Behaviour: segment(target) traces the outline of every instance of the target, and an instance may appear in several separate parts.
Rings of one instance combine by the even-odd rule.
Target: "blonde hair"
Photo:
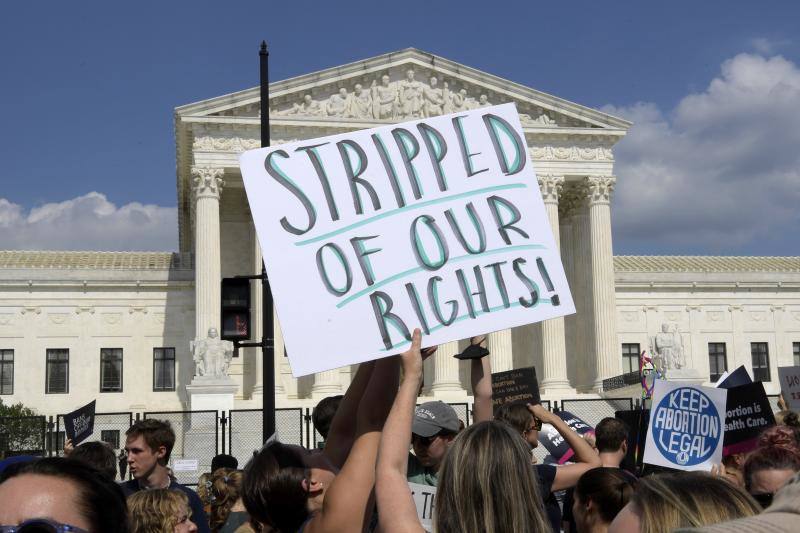
[[[204,473],[199,476],[196,492],[202,503],[206,511],[210,505],[210,489],[211,485],[210,480],[212,473]]]
[[[210,505],[209,522],[211,530],[216,532],[223,527],[229,516],[231,509],[240,497],[241,484],[242,480],[242,472],[228,468],[219,468],[211,475],[209,495]]]
[[[172,533],[184,512],[191,514],[191,510],[186,494],[178,490],[162,489],[153,489],[136,492],[127,499],[128,508],[130,513],[130,533]]]
[[[640,519],[640,533],[661,533],[684,527],[700,527],[756,515],[762,510],[751,496],[738,487],[724,479],[704,472],[680,472],[682,473],[653,475],[640,480],[631,500],[634,510]]]
[[[520,435],[503,422],[486,421],[471,426],[456,437],[442,465],[439,476],[434,515],[434,529],[440,533],[462,532],[467,533],[511,533],[521,531],[546,531],[550,528],[543,511],[535,472],[531,465],[529,448]]]

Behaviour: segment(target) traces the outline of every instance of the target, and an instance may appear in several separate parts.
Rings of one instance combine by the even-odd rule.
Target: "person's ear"
[[[321,491],[323,488],[323,483],[319,481],[314,480],[312,476],[310,476],[305,478],[301,481],[301,485],[304,490],[309,493],[313,493]]]
[[[162,445],[155,450],[155,455],[158,460],[163,459],[166,455],[166,446]]]
[[[620,450],[625,454],[627,454],[628,449],[628,445],[626,440],[624,440],[621,445]]]

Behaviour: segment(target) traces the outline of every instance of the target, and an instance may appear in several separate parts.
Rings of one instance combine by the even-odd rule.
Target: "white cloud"
[[[740,54],[724,63],[719,74],[703,92],[685,96],[671,112],[665,113],[652,103],[639,103],[625,107],[606,106],[605,111],[632,120],[634,125],[615,150],[617,182],[614,205],[615,252],[620,253],[729,253],[798,255],[800,228],[800,68],[781,56],[767,57],[750,54]]]
[[[85,195],[61,202],[44,204],[27,211],[21,206],[0,197],[0,249],[50,250],[157,251],[169,251],[177,249],[177,208],[142,204],[134,202],[118,207],[107,199],[105,195],[97,192],[91,192]]]

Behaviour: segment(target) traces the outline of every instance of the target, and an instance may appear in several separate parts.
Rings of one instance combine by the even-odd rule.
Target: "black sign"
[[[541,429],[539,439],[548,452],[558,464],[562,464],[570,460],[575,453],[564,438],[552,425],[546,424]],[[569,412],[563,411],[556,413],[571,429],[581,435],[595,431],[590,425],[578,417]]]
[[[717,386],[718,388],[729,389],[743,385],[749,384],[753,382],[744,365],[742,365],[731,373],[721,382]]]
[[[524,403],[537,404],[541,402],[536,372],[534,367],[527,367],[519,369],[495,373],[492,374],[493,405],[495,409],[507,403]]]
[[[757,447],[757,440],[760,433],[765,429],[776,424],[770,403],[761,382],[755,382],[727,389],[726,415],[723,451],[724,456],[751,451]]]
[[[66,435],[72,442],[73,446],[76,446],[92,434],[94,430],[95,410],[96,401],[94,401],[70,413],[64,415],[64,422]]]
[[[633,410],[625,410],[615,412],[615,418],[623,421],[627,426],[629,431],[627,442],[627,453],[621,465],[621,468],[641,474],[643,466],[643,459],[645,443],[648,429],[650,414],[650,409],[637,409]]]

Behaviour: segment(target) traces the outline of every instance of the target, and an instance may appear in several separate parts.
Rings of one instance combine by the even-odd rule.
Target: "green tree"
[[[17,455],[25,453],[41,452],[45,449],[46,427],[45,419],[36,415],[36,412],[20,403],[9,405],[3,403],[0,398],[0,457],[11,455]]]

